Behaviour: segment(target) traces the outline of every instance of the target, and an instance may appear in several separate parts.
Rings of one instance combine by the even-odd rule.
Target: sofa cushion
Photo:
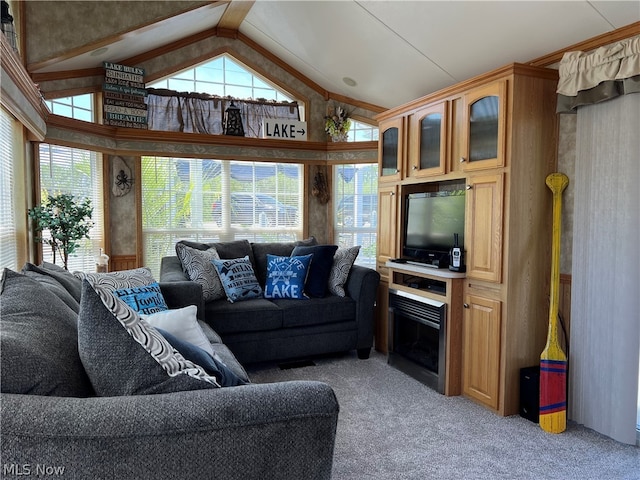
[[[214,376],[222,387],[243,385],[247,383],[236,375],[222,360],[219,356],[209,353],[201,348],[174,335],[163,329],[157,329],[170,344],[174,348],[186,359],[202,367],[209,375]]]
[[[180,240],[177,244],[182,244],[200,250],[206,250],[212,247],[215,248],[221,259],[226,259],[241,258],[248,255],[253,264],[254,260],[251,244],[247,239],[225,242],[217,242],[205,243],[186,240]]]
[[[313,255],[312,254],[299,256],[279,256],[267,254],[268,265],[267,268],[267,277],[265,285],[264,294],[264,298],[282,298],[303,299],[307,298],[304,294],[304,287],[307,274]]]
[[[141,317],[154,327],[165,330],[179,338],[195,345],[205,350],[211,355],[214,353],[211,345],[197,319],[197,307],[193,305],[182,308],[167,310],[149,315],[141,314]]]
[[[59,298],[71,309],[77,314],[79,311],[79,303],[75,299],[54,277],[34,271],[25,269],[23,267],[22,273],[29,278],[31,278],[39,283],[43,287],[53,293]]]
[[[260,285],[265,285],[267,273],[267,266],[268,262],[267,258],[267,254],[270,254],[278,256],[290,256],[294,248],[299,245],[313,245],[317,243],[315,237],[311,237],[305,240],[290,242],[278,242],[266,243],[256,242],[251,244],[253,252],[253,262],[255,266],[255,270],[256,276]]]
[[[292,256],[312,254],[313,255],[304,288],[306,294],[310,297],[317,298],[321,298],[326,295],[329,277],[333,263],[334,255],[338,248],[338,245],[322,245],[306,246],[303,245],[295,247],[291,254]]]
[[[350,271],[360,250],[360,246],[352,246],[354,247],[340,248],[335,253],[328,283],[328,289],[330,293],[342,297],[346,295],[344,288]]]
[[[210,247],[205,250],[194,248],[180,242],[177,242],[175,248],[177,255],[180,260],[183,270],[187,275],[190,280],[202,285],[203,298],[205,302],[225,298],[226,294],[212,261],[220,259],[218,252],[214,247]]]
[[[222,260],[212,260],[216,268],[226,294],[228,300],[232,303],[259,297],[263,296],[263,291],[257,280],[249,256],[241,258]]]
[[[256,331],[273,330],[282,328],[283,322],[281,309],[271,301],[263,298],[256,298],[233,304],[226,301],[220,301],[210,302],[205,305],[205,317],[210,326],[218,333],[224,337],[224,334]]]
[[[31,271],[54,278],[59,284],[63,286],[79,305],[81,294],[82,280],[60,266],[46,262],[43,262],[41,266],[37,266],[30,263],[26,263],[23,268],[23,271]]]
[[[77,314],[66,305],[61,299],[34,280],[5,268],[0,289],[0,363],[2,368],[1,383],[1,391],[7,393],[84,397],[93,396],[93,390],[79,357],[77,341]]]
[[[168,308],[158,283],[155,282],[149,285],[139,287],[123,288],[112,291],[114,295],[123,301],[130,307],[137,312],[141,314],[152,314],[168,310]]]
[[[288,299],[276,299],[272,301],[283,311],[283,326],[286,328],[325,324],[330,323],[354,319],[356,315],[356,301],[348,297],[328,296],[321,299],[317,299],[311,298],[304,302]]]
[[[138,395],[164,393],[186,390],[194,390],[220,387],[216,379],[208,374],[199,366],[187,360],[172,347],[156,329],[152,327],[135,312],[109,292],[107,288],[99,286],[92,287],[86,280],[83,287],[78,325],[78,347],[81,360],[96,392],[103,396]]]

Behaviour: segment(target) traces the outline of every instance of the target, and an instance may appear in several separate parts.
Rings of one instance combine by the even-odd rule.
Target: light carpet
[[[519,416],[501,417],[463,397],[445,397],[407,375],[386,364],[386,356],[374,351],[369,360],[359,360],[354,354],[313,360],[316,365],[284,370],[269,364],[255,365],[247,370],[253,382],[260,383],[293,380],[320,380],[332,386],[340,403],[332,480],[363,480],[378,479],[401,480],[447,479],[626,480],[640,479],[640,447],[622,444],[571,422],[562,434],[547,434],[536,424]]]

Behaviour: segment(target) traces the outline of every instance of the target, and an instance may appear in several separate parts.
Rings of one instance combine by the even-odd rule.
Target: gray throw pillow
[[[334,255],[333,263],[329,277],[328,286],[329,292],[340,297],[345,297],[346,293],[343,286],[346,284],[350,270],[355,261],[360,249],[360,246],[352,246],[354,247],[343,248],[339,248]]]
[[[0,363],[2,367],[1,384],[1,391],[7,393],[60,396],[87,397],[94,394],[78,353],[77,334],[77,314],[66,305],[61,299],[34,280],[5,268],[3,275],[0,297]]]
[[[80,313],[78,323],[78,347],[81,360],[97,394],[103,396],[140,395],[212,388],[220,387],[215,378],[207,374],[203,368],[187,360],[170,345],[158,331],[120,300],[115,298],[107,289],[99,286],[92,287],[86,280],[83,285]]]
[[[40,274],[49,276],[53,278],[64,287],[67,291],[75,300],[79,305],[81,294],[81,280],[70,272],[59,266],[48,262],[43,262],[41,266],[36,266],[30,263],[26,263],[23,268],[23,271],[32,271]]]
[[[225,298],[225,291],[218,275],[212,261],[220,259],[216,249],[210,246],[207,250],[202,250],[188,246],[179,242],[175,247],[177,255],[182,265],[183,270],[187,275],[190,280],[202,285],[203,297],[204,301],[207,302]]]
[[[145,267],[141,268],[119,271],[104,273],[96,273],[74,272],[75,275],[84,280],[85,278],[93,287],[98,286],[106,288],[110,292],[121,289],[146,286],[156,282],[150,270]]]

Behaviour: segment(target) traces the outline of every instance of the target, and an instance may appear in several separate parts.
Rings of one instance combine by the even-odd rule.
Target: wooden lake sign
[[[286,119],[281,119],[265,118],[262,122],[262,138],[270,138],[284,140],[288,140],[307,141],[307,123],[305,122]]]

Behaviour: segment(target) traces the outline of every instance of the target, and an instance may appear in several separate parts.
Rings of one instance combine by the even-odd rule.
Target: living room
[[[20,134],[11,133],[17,166],[15,186],[4,189],[18,199],[12,244],[15,248],[15,261],[2,264],[18,271],[25,262],[39,264],[48,259],[28,226],[27,210],[40,202],[40,188],[49,185],[44,168],[69,159],[61,151],[75,149],[85,151],[98,166],[90,184],[97,189],[93,221],[104,227],[92,237],[82,266],[73,268],[93,271],[101,248],[110,258],[110,271],[149,266],[159,276],[160,257],[170,252],[179,237],[197,241],[228,241],[243,237],[256,242],[279,227],[275,241],[291,241],[314,237],[322,244],[351,241],[362,246],[357,262],[375,268],[378,208],[371,202],[353,207],[354,184],[359,184],[355,199],[367,200],[377,193],[378,152],[377,117],[391,109],[451,85],[447,84],[400,100],[404,92],[385,87],[388,78],[375,83],[388,93],[383,103],[364,93],[360,98],[343,81],[341,93],[324,88],[269,50],[238,28],[249,15],[276,15],[275,6],[256,2],[135,2],[119,6],[128,14],[119,18],[117,27],[91,24],[87,20],[94,11],[96,19],[105,19],[110,8],[97,2],[8,2],[18,34],[18,56],[3,43],[2,108],[18,121]],[[102,61],[142,68],[147,88],[193,91],[198,87],[174,87],[165,79],[222,56],[235,69],[238,65],[284,96],[277,101],[298,100],[300,118],[306,121],[306,142],[202,133],[183,133],[99,125],[72,118],[56,109],[68,107],[76,113],[86,111],[83,96],[90,96],[89,106],[99,117],[106,104],[102,100],[105,71]],[[634,152],[634,143],[622,148],[624,178],[588,178],[576,192],[576,178],[580,163],[576,138],[579,115],[560,114],[556,152],[558,170],[570,175],[563,214],[560,274],[562,310],[572,335],[603,337],[601,332],[581,331],[571,319],[587,307],[586,299],[607,298],[596,310],[610,317],[632,318],[638,296],[623,294],[637,290],[637,255],[623,260],[615,252],[634,250],[626,248],[637,229],[637,207],[627,186],[603,203],[598,181],[611,192],[613,182],[630,181],[638,174],[623,150]],[[297,213],[243,220],[223,205],[241,204],[240,196],[216,208],[224,191],[223,181],[211,192],[202,187],[198,216],[185,219],[158,213],[164,187],[153,189],[151,182],[174,170],[194,184],[196,178],[224,178],[220,172],[228,171],[228,181],[248,187],[270,181],[269,167],[284,180],[281,187],[264,190],[284,213],[289,205]],[[522,60],[539,59],[537,66],[556,68],[564,51],[577,44],[576,50],[590,51],[638,36],[638,17],[628,17],[631,2],[619,2],[623,13],[604,31],[550,49]],[[325,119],[339,107],[347,111],[352,121],[351,139],[361,132],[365,141],[331,142],[325,130]],[[632,363],[611,388],[614,406],[623,390],[632,389],[636,407],[638,366]],[[608,377],[623,362],[609,352],[618,350],[621,340],[613,335],[597,358],[613,358],[601,376]],[[609,264],[616,265],[615,276],[586,261],[597,247],[611,252]],[[163,33],[167,38],[154,45],[144,33],[173,23],[183,26],[184,33]],[[137,34],[143,49],[111,58],[118,43]],[[601,427],[601,414],[585,413],[587,419],[577,422],[613,437],[618,434]],[[638,329],[623,322],[607,329],[631,340]],[[180,39],[191,28],[196,28],[213,14],[222,23]],[[582,399],[596,394],[571,390],[569,403],[577,408]],[[613,207],[620,216],[590,226],[595,211],[606,217]],[[602,296],[603,284],[582,283],[600,276],[612,291]],[[462,81],[516,60],[512,57],[504,63],[484,67]],[[602,230],[615,231],[616,248],[611,248],[612,239],[597,233]],[[230,229],[211,234],[228,216]],[[618,410],[612,406],[598,409],[614,416]],[[172,203],[169,208],[177,211],[186,204]],[[582,371],[582,382],[587,382],[589,371]],[[623,221],[631,210],[631,226]],[[71,21],[84,27],[68,28]],[[589,238],[589,242],[575,243],[581,238]],[[249,174],[240,167],[251,165]],[[628,344],[636,356],[639,349]],[[69,175],[71,184],[80,182]],[[88,58],[94,67],[85,67]],[[594,406],[583,407],[593,413]]]

